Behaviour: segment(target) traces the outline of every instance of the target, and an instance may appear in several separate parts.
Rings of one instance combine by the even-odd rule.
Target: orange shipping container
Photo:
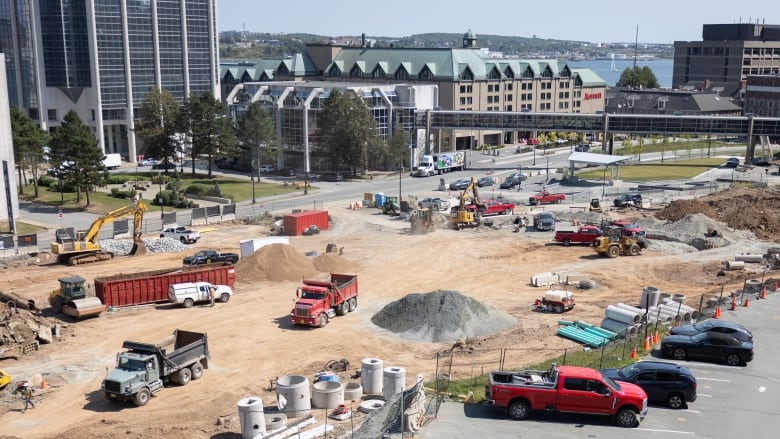
[[[284,216],[284,233],[289,236],[295,236],[302,235],[305,229],[312,225],[316,225],[321,230],[328,230],[328,211],[310,210],[290,214]]]

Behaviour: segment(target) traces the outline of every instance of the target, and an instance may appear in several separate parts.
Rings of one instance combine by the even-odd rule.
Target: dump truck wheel
[[[607,255],[611,258],[616,258],[619,254],[619,248],[615,245],[609,247]]]
[[[189,383],[192,377],[192,373],[190,369],[188,368],[183,368],[178,372],[177,377],[177,383],[183,386]]]
[[[348,311],[348,306],[347,302],[343,302],[343,303],[338,305],[336,308],[336,314],[339,316],[345,316]]]
[[[190,367],[191,373],[191,378],[192,380],[196,380],[200,379],[203,375],[204,370],[202,365],[200,362],[196,362]]]
[[[135,395],[133,401],[136,406],[143,406],[147,404],[149,400],[151,394],[148,388],[143,388]]]
[[[321,314],[319,318],[319,327],[324,327],[326,326],[328,322],[328,318],[326,314]]]
[[[348,301],[348,312],[353,312],[357,307],[357,299],[355,298],[353,298]]]

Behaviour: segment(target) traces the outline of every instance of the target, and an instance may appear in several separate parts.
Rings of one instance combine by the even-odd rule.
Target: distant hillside
[[[572,41],[513,36],[489,35],[476,34],[477,44],[481,48],[510,57],[577,59],[587,59],[606,56],[612,53],[633,55],[634,47],[625,43],[609,44],[599,47],[594,43],[582,41]],[[220,34],[220,56],[224,59],[246,59],[283,58],[303,51],[305,45],[311,43],[333,43],[347,45],[360,45],[361,35],[332,37],[309,34],[279,34],[227,31]],[[404,37],[366,36],[367,43],[377,47],[422,48],[461,48],[463,33],[424,33]],[[673,57],[673,45],[652,45],[640,44],[637,51],[638,55],[650,55],[662,58]]]

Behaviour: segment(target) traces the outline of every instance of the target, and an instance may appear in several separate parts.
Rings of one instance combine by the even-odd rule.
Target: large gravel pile
[[[298,280],[315,276],[319,273],[313,264],[312,260],[288,245],[284,244],[271,244],[261,248],[251,255],[243,258],[236,265],[236,278],[239,282],[262,280],[282,281],[289,280]]]
[[[177,240],[169,238],[157,238],[153,239],[143,239],[148,253],[177,253],[189,250],[190,246],[184,244]],[[97,242],[103,251],[112,252],[118,256],[129,255],[134,243],[131,239],[104,239]]]
[[[422,342],[453,342],[459,339],[482,336],[497,333],[517,323],[516,319],[511,316],[455,291],[439,290],[423,294],[417,293],[408,295],[387,305],[371,318],[373,323],[406,339]]]

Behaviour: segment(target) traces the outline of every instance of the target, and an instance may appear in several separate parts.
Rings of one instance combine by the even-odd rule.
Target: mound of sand
[[[488,335],[501,331],[518,323],[512,316],[481,303],[456,291],[437,290],[426,294],[417,293],[408,295],[387,305],[371,318],[373,323],[398,335],[403,338],[421,342],[453,342],[459,339]]]
[[[355,271],[352,263],[336,253],[325,253],[317,256],[312,261],[314,268],[321,272],[334,273],[350,273]]]
[[[284,281],[293,281],[316,276],[318,272],[311,260],[287,244],[272,244],[263,247],[248,257],[240,259],[235,267],[237,282],[249,282],[259,280]]]

